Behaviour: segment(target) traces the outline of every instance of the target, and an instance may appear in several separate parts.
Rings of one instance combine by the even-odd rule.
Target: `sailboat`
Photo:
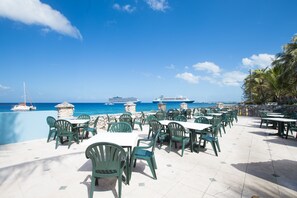
[[[26,89],[25,82],[23,83],[24,91],[24,102],[22,103],[18,103],[20,104],[14,105],[14,107],[10,110],[15,111],[27,111],[36,110],[36,107],[32,105],[32,104],[31,102],[29,106],[28,107],[26,100]]]

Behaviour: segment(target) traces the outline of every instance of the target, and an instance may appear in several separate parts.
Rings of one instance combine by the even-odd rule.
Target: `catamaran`
[[[24,91],[24,102],[13,106],[14,107],[10,110],[15,111],[27,111],[36,110],[36,107],[32,105],[32,104],[31,102],[29,106],[28,107],[26,100],[26,91],[25,82],[23,83]]]

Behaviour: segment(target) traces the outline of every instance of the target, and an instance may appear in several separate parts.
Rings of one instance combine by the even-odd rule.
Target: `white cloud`
[[[137,8],[133,7],[130,5],[129,4],[125,5],[122,6],[116,3],[113,5],[113,7],[114,9],[120,11],[131,13],[135,11],[136,9]]]
[[[266,54],[260,54],[256,55],[253,55],[249,58],[243,58],[242,60],[242,64],[245,66],[252,67],[256,67],[263,68],[271,66],[272,61],[276,58],[275,57],[274,55]]]
[[[223,77],[222,82],[224,85],[231,86],[240,86],[244,79],[246,78],[247,74],[243,73],[239,71],[233,71],[231,72],[227,72],[223,74]]]
[[[0,84],[0,90],[7,90],[11,88]]]
[[[178,74],[177,73],[176,78],[179,78],[184,80],[188,82],[189,83],[193,84],[197,84],[199,80],[199,77],[198,76],[194,76],[192,73],[184,72],[185,73]]]
[[[219,75],[221,71],[220,67],[215,64],[211,62],[209,62],[205,61],[207,62],[198,63],[194,65],[193,66],[195,70],[199,70],[206,71],[209,73],[211,73],[215,75]]]
[[[48,5],[37,0],[0,0],[0,17],[8,18],[8,19],[24,23],[30,25],[34,25],[32,24],[44,26],[49,28],[52,30],[64,35],[70,36],[77,39],[83,39],[79,31],[76,27],[72,26],[66,17],[62,15],[59,11],[55,10]]]
[[[169,8],[169,5],[167,0],[145,0],[146,2],[153,10],[158,11],[164,11]]]

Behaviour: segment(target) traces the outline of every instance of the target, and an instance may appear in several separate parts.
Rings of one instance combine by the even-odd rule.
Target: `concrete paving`
[[[158,180],[153,179],[150,170],[145,161],[139,161],[133,171],[130,185],[122,185],[122,197],[133,198],[170,198],[174,197],[193,198],[204,198],[225,197],[232,198],[257,196],[262,197],[297,197],[297,140],[292,137],[285,139],[275,136],[269,136],[268,133],[277,132],[273,129],[259,128],[259,118],[239,117],[238,123],[234,123],[233,128],[226,127],[226,134],[219,138],[221,149],[218,158],[214,153],[210,144],[206,144],[207,150],[203,152],[191,153],[189,148],[186,149],[183,157],[180,156],[181,150],[173,148],[169,154],[166,142],[161,149],[155,149],[156,160],[158,166],[157,173]],[[92,166],[90,160],[86,159],[84,152],[86,148],[83,144],[72,144],[69,150],[66,145],[55,148],[55,140],[47,143],[45,139],[0,146],[0,198],[38,198],[69,197],[76,198],[89,197],[90,178]],[[117,197],[117,182],[115,178],[99,180],[99,184],[94,193],[94,197]],[[147,124],[143,131],[139,131],[139,136],[144,137],[148,132]]]

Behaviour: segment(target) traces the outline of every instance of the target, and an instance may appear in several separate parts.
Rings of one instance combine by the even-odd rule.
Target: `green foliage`
[[[251,104],[263,104],[269,102],[277,102],[280,104],[292,104],[297,102],[297,39],[297,34],[293,38],[291,43],[286,44],[283,48],[283,52],[276,55],[276,59],[272,63],[272,68],[258,69],[251,72],[249,76],[248,75],[244,81],[243,87],[245,102]]]

